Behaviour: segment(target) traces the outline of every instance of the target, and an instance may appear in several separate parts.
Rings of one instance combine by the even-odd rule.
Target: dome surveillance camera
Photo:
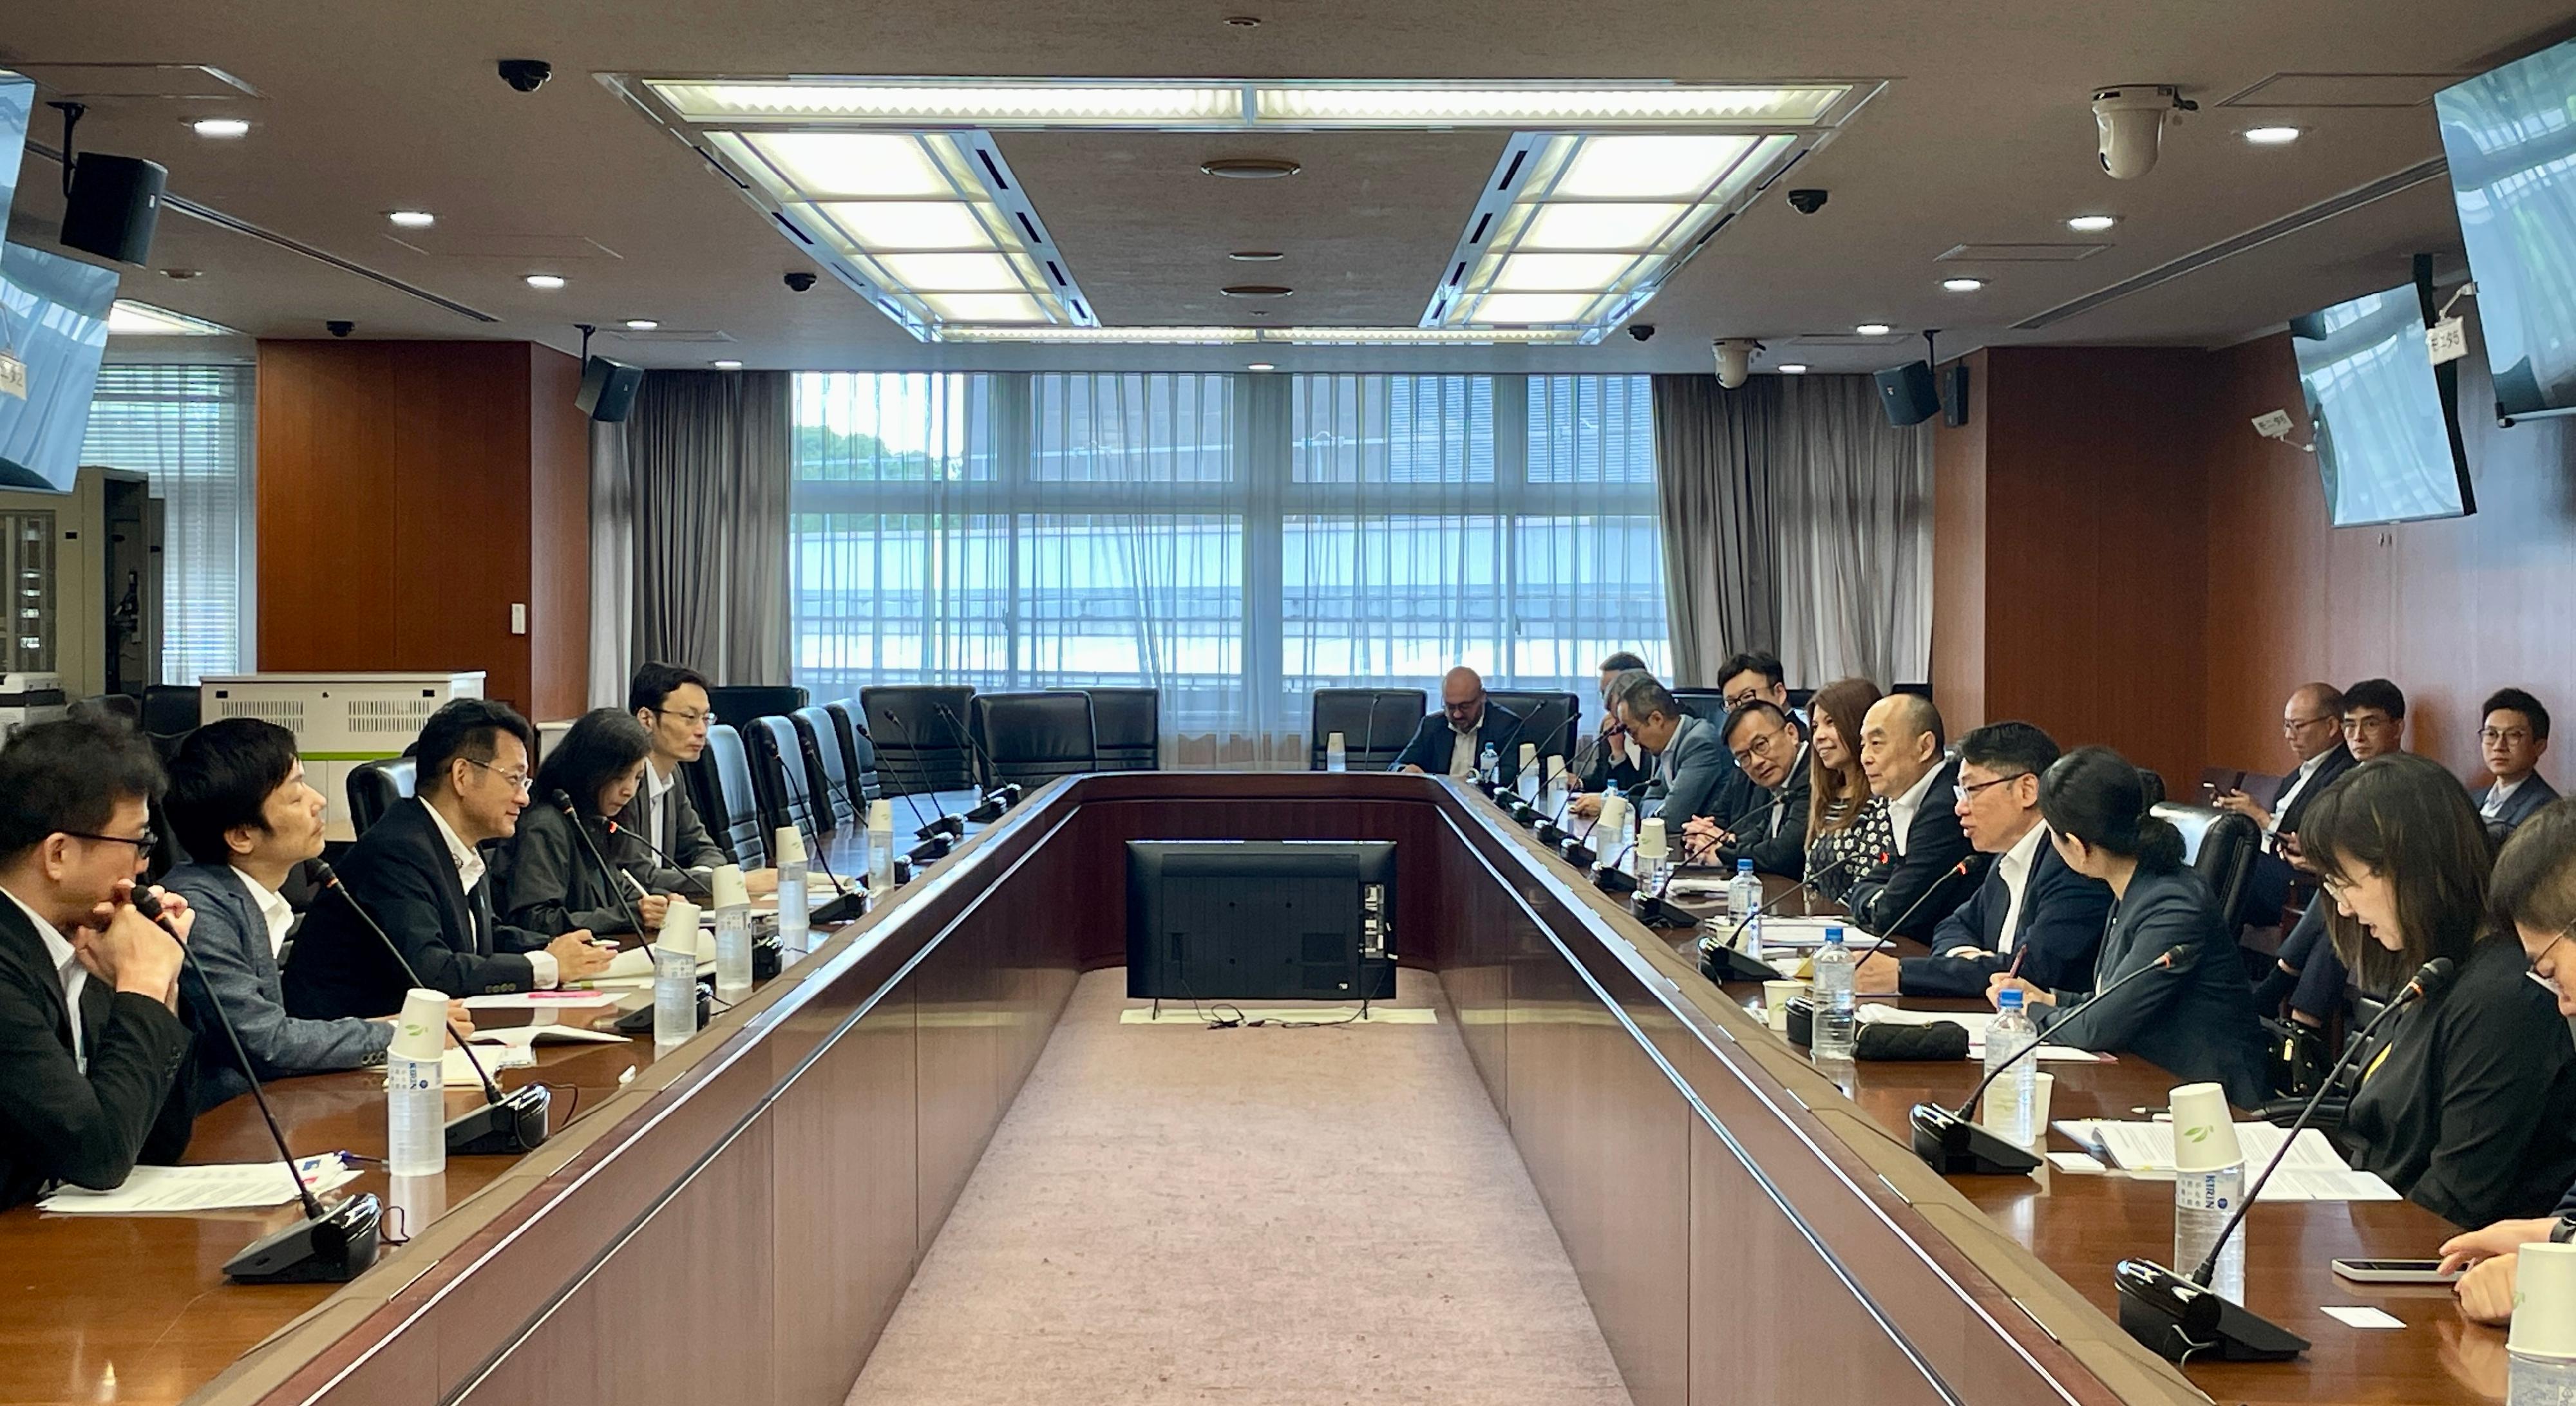
[[[1656,327],[1651,324],[1632,324],[1627,327],[1627,334],[1634,340],[1642,343],[1651,340],[1657,331]]]
[[[800,270],[789,272],[783,275],[783,283],[790,290],[797,293],[803,293],[812,289],[817,283],[817,277],[813,272]]]
[[[1734,389],[1743,386],[1749,377],[1752,359],[1761,346],[1757,340],[1745,338],[1730,338],[1717,340],[1713,345],[1717,379],[1723,388]]]
[[[348,338],[354,331],[355,325],[353,321],[345,320],[331,320],[326,322],[326,329],[334,338]]]
[[[1829,199],[1829,192],[1823,189],[1805,188],[1789,190],[1786,195],[1787,202],[1802,215],[1814,215],[1824,207]]]
[[[498,76],[517,92],[533,93],[551,78],[551,65],[547,61],[531,59],[503,59],[497,63]]]
[[[2171,85],[2134,85],[2096,90],[2091,106],[2097,122],[2097,153],[2102,169],[2114,179],[2135,179],[2153,169],[2159,154],[2162,129],[2176,112],[2197,111],[2197,104],[2182,98]]]

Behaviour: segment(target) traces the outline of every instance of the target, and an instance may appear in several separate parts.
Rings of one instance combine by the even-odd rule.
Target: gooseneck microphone
[[[1779,974],[1760,958],[1737,948],[1735,944],[1745,927],[1800,892],[1807,890],[1824,877],[1855,862],[1860,856],[1854,853],[1816,869],[1791,887],[1758,905],[1754,911],[1739,919],[1722,940],[1703,939],[1701,946],[1701,972],[1715,983],[1776,980]],[[1854,960],[1853,968],[1856,972],[1866,953]]]
[[[532,1151],[549,1137],[551,1092],[545,1085],[532,1083],[504,1094],[478,1059],[467,1036],[450,1025],[449,1029],[477,1076],[486,1098],[485,1105],[448,1121],[443,1132],[448,1152],[462,1156]],[[307,866],[321,889],[337,893],[353,914],[369,929],[396,963],[413,989],[429,989],[400,949],[346,887],[329,863],[316,859]]]
[[[936,786],[929,789],[937,819],[920,825],[916,830],[916,839],[926,842],[913,851],[911,857],[918,861],[926,858],[935,859],[948,853],[952,839],[963,835],[964,821],[946,814]],[[881,710],[882,719],[895,729],[903,745],[919,757],[922,751],[896,712],[890,706]],[[919,808],[908,786],[902,793],[916,819],[920,820]]]
[[[1765,814],[1779,809],[1791,797],[1784,791],[1767,802],[1761,804],[1721,825],[1718,830],[1721,837],[1730,837],[1738,834],[1745,824]],[[1710,841],[1703,853],[1722,849],[1725,843],[1723,838]],[[1689,851],[1689,844],[1685,840],[1685,851]]]
[[[1379,709],[1389,696],[1384,690],[1373,692],[1366,718],[1361,755],[1364,761],[1374,754],[1375,727]],[[1386,769],[1395,770],[1395,763],[1391,762]]]
[[[847,921],[864,911],[865,891],[852,892],[831,869],[817,825],[813,839],[813,856],[834,890],[834,898],[809,914],[809,922],[834,923]],[[795,730],[811,776],[820,777],[827,791],[825,805],[836,799],[851,812],[853,826],[863,826],[867,819],[856,799],[824,766],[816,739],[801,728]]]
[[[1553,846],[1566,837],[1558,822],[1563,818],[1572,801],[1580,792],[1581,777],[1591,758],[1603,743],[1598,734],[1578,754],[1576,760],[1567,770],[1564,791],[1555,810],[1535,827],[1534,836],[1540,844]]]
[[[563,788],[552,788],[547,798],[563,816],[576,837],[579,846],[586,851],[602,875],[608,889],[625,913],[634,932],[641,938],[648,940],[654,935],[648,931],[621,884],[622,874],[607,863],[589,832],[570,794]]]
[[[326,1209],[304,1179],[246,1049],[221,1002],[210,999],[205,1003],[229,1043],[304,1212],[304,1219],[257,1239],[225,1263],[225,1276],[241,1283],[341,1283],[356,1277],[373,1263],[380,1247],[381,1201],[372,1193],[355,1194]],[[179,944],[184,961],[211,993],[213,987],[193,950],[168,918],[156,893],[138,886],[129,899],[137,913],[159,926]]]
[[[604,822],[611,835],[632,838],[643,844],[670,869],[679,874],[685,882],[696,885],[704,895],[712,897],[711,879],[680,864],[675,858],[638,829],[629,829],[611,817]]]
[[[1891,944],[1900,933],[1903,926],[1937,892],[1952,879],[1967,874],[1974,861],[1974,854],[1961,859],[1958,863],[1938,877],[1892,922],[1883,934],[1873,934],[1881,939],[1881,944]],[[1861,962],[1878,951],[1878,945],[1874,945],[1854,965],[1856,971]]]
[[[1989,1086],[2004,1072],[2025,1059],[2033,1059],[2044,1041],[2037,1039],[1985,1073],[1956,1111],[1928,1102],[1915,1104],[1910,1116],[1912,1149],[1939,1173],[2003,1175],[2035,1171],[2040,1160],[1970,1120],[1970,1113]],[[2061,1029],[2085,1017],[2121,988],[2154,971],[2171,970],[2192,952],[2192,943],[2172,945],[2151,961],[2113,980],[2058,1023]]]
[[[1516,787],[1520,770],[1517,760],[1517,748],[1540,709],[1534,707],[1529,715],[1523,718],[1508,736],[1504,745],[1497,753],[1497,771],[1493,776],[1480,778],[1479,786],[1490,798],[1497,799],[1507,787],[1501,779],[1501,767],[1510,766],[1513,782],[1509,785]],[[1480,717],[1479,732],[1483,729]]]
[[[953,737],[972,753],[995,783],[981,798],[976,806],[966,812],[963,819],[979,824],[991,824],[1019,800],[1024,791],[1017,784],[1000,782],[1000,766],[989,752],[944,704],[933,702],[933,709],[942,719]]]

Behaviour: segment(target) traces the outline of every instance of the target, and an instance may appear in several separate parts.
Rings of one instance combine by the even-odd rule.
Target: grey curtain
[[[781,685],[789,682],[788,565],[792,387],[788,372],[648,371],[626,426],[626,458],[633,516],[635,657],[687,664],[725,685]]]
[[[1777,647],[1782,622],[1771,464],[1783,376],[1759,376],[1733,392],[1720,387],[1714,376],[1658,374],[1652,380],[1657,471],[1674,684],[1712,687],[1720,681],[1708,675],[1736,650]]]
[[[1872,378],[1852,376],[1768,377],[1782,383],[1779,424],[1773,440],[1772,501],[1778,536],[1780,651],[1790,679],[1813,687],[1843,677],[1865,677],[1886,685],[1930,681],[1932,423],[1898,429],[1888,423]]]
[[[589,703],[591,707],[622,706],[636,659],[635,566],[636,519],[633,482],[628,466],[625,423],[593,421],[590,427],[590,540],[592,632],[591,636]]]

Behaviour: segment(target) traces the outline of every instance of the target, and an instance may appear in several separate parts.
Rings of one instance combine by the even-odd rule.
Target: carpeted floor
[[[1233,1029],[1122,1023],[1124,971],[1088,973],[850,1395],[851,1403],[1339,1403],[1627,1403],[1626,1393],[1551,1224],[1445,1012],[1439,1022],[1324,1029]],[[1437,978],[1406,969],[1399,1005],[1433,1005]]]

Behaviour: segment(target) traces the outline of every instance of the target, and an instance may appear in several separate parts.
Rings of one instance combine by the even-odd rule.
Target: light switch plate
[[[523,636],[527,633],[527,606],[523,603],[513,603],[510,608],[511,616],[511,634]]]

